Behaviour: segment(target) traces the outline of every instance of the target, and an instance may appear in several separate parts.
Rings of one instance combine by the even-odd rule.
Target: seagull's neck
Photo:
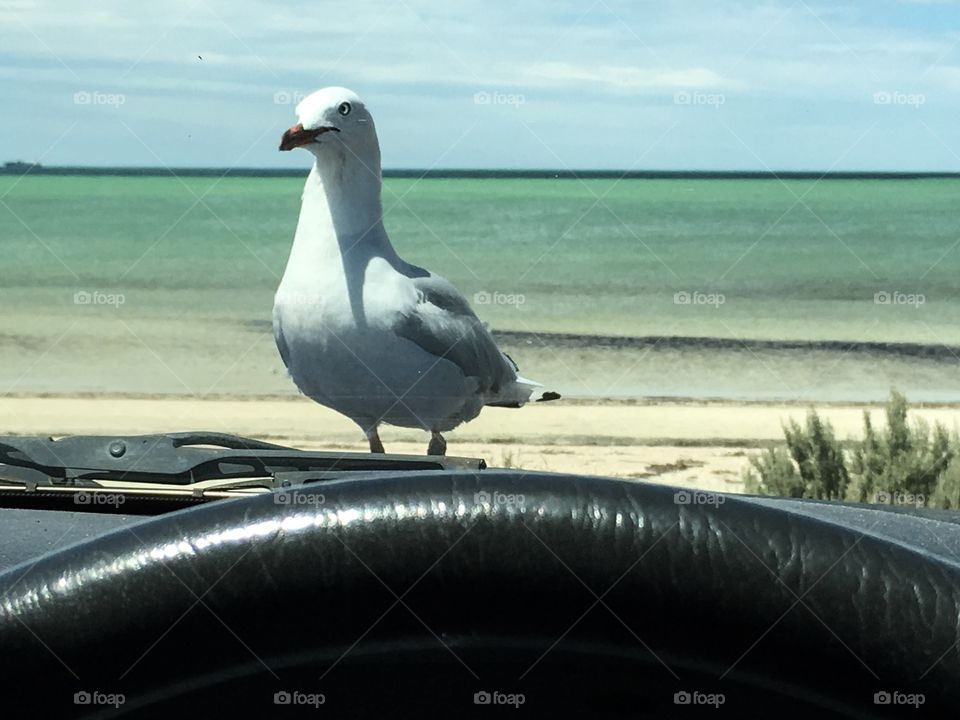
[[[379,163],[365,164],[356,158],[345,158],[343,162],[331,162],[326,157],[324,162],[318,161],[310,172],[305,185],[300,216],[290,260],[294,264],[305,269],[316,269],[317,263],[325,264],[342,258],[343,265],[364,264],[371,258],[378,256],[392,260],[397,257],[383,226]]]

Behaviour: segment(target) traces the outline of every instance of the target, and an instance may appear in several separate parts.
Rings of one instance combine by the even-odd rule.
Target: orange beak
[[[339,132],[338,128],[334,127],[322,127],[314,129],[304,129],[302,124],[298,123],[286,131],[282,136],[279,148],[280,151],[288,151],[308,144],[315,141],[318,136],[324,133],[332,131]]]

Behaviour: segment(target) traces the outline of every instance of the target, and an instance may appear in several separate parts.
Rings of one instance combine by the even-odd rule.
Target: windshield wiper
[[[0,491],[90,491],[223,497],[293,487],[304,483],[344,477],[344,473],[359,472],[419,470],[481,470],[487,468],[484,460],[448,457],[399,455],[301,450],[233,435],[207,432],[187,432],[166,434],[131,436],[79,436],[59,439],[36,437],[0,436]]]

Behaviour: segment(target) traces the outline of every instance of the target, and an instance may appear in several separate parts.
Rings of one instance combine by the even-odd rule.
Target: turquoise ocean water
[[[960,402],[960,180],[594,179],[389,179],[384,184],[385,223],[402,256],[443,274],[463,290],[525,372],[572,396],[828,400],[877,400],[895,384],[916,400]],[[301,178],[0,176],[0,304],[0,390],[11,392],[133,392],[195,394],[292,393],[275,355],[268,325],[273,293],[282,273],[299,209]]]

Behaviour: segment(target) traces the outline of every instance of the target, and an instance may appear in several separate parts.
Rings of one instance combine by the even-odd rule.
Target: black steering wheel
[[[919,707],[925,715],[955,706],[960,698],[960,531],[956,514],[680,491],[664,486],[609,479],[511,471],[457,472],[437,471],[355,477],[298,490],[215,503],[160,516],[10,569],[0,576],[0,671],[5,715],[171,717],[174,712],[268,717],[322,712],[336,717],[456,715],[490,717],[491,705],[540,717],[663,717],[690,716],[886,717]]]

